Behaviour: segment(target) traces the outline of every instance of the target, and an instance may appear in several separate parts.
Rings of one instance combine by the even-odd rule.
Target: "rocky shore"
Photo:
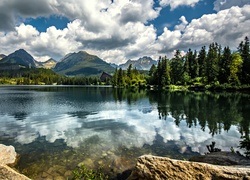
[[[219,179],[230,180],[239,179],[250,180],[250,160],[239,154],[230,152],[214,152],[209,154],[193,157],[189,161],[175,160],[168,158],[149,155],[145,155],[138,158],[137,162],[130,175],[127,180],[143,180],[145,179],[150,180],[173,179],[177,180],[180,179],[190,180],[197,179],[207,180],[214,179]],[[29,180],[31,179],[19,173],[12,168],[11,167],[16,164],[17,159],[17,155],[13,146],[7,146],[0,144],[0,179],[7,180]]]
[[[0,144],[0,179],[3,180],[30,180],[29,178],[19,173],[10,167],[12,166],[16,163],[17,157],[17,155],[13,146],[7,146]]]

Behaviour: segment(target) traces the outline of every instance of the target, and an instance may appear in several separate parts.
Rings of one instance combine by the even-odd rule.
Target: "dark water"
[[[250,103],[250,95],[238,93],[212,93],[135,91],[115,90],[103,87],[76,87],[54,86],[14,86],[12,87],[0,87],[0,143],[14,146],[20,155],[20,159],[16,167],[19,171],[34,179],[64,179],[71,177],[71,172],[80,162],[91,168],[102,167],[109,177],[113,177],[132,167],[135,163],[138,156],[145,154],[150,154],[180,159],[187,159],[191,156],[207,152],[206,146],[215,140],[217,148],[227,151],[232,147],[236,150],[242,135],[249,134]]]

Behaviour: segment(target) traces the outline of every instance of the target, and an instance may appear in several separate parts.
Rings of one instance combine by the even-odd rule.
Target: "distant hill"
[[[27,67],[36,67],[35,61],[33,57],[23,49],[20,49],[16,51],[7,56],[6,56],[0,61],[0,65],[3,64],[15,65],[19,65]]]
[[[124,70],[128,68],[131,63],[132,65],[132,67],[137,69],[138,70],[149,70],[154,63],[156,66],[157,62],[157,61],[154,60],[150,57],[145,56],[141,58],[140,58],[137,60],[129,60],[124,64],[119,65],[119,68],[125,69]]]
[[[7,56],[3,54],[0,54],[0,60],[1,60],[5,57]]]
[[[47,69],[52,69],[56,66],[57,62],[57,61],[52,58],[50,58],[50,59],[44,62],[36,62],[37,67],[39,67]]]
[[[84,51],[81,51],[77,53],[71,53],[67,55],[62,59],[58,62],[53,70],[58,73],[61,74],[69,76],[77,76],[82,75],[86,76],[95,75],[99,75],[104,71],[110,73],[114,72],[115,68],[114,68],[109,64],[98,57],[94,55],[91,55]]]

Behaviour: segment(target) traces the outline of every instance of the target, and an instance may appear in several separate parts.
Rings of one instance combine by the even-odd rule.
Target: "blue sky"
[[[94,0],[90,1],[84,0],[17,0],[1,0],[0,5],[0,40],[1,44],[0,49],[0,54],[8,54],[18,49],[22,48],[26,50],[39,61],[45,61],[51,57],[59,61],[66,54],[83,50],[100,57],[105,61],[119,64],[123,63],[129,59],[137,59],[143,56],[149,56],[156,59],[161,55],[166,55],[171,57],[176,49],[181,50],[184,54],[189,48],[199,50],[203,45],[207,46],[213,42],[217,42],[223,46],[229,45],[232,49],[236,49],[239,43],[243,40],[245,36],[249,36],[250,18],[250,0],[150,0]]]

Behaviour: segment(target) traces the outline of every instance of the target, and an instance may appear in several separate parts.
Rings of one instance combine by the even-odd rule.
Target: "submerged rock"
[[[29,178],[17,172],[9,167],[8,165],[13,165],[16,161],[16,157],[17,155],[13,146],[7,146],[0,144],[0,179],[13,180],[30,180]]]
[[[189,180],[198,179],[208,180],[213,179],[222,179],[226,180],[241,179],[250,179],[250,167],[243,167],[221,166],[202,163],[185,161],[169,159],[169,158],[153,156],[149,155],[145,155],[138,158],[136,165],[130,176],[127,180],[145,180],[143,179],[151,180],[174,179],[176,180],[181,179]]]

